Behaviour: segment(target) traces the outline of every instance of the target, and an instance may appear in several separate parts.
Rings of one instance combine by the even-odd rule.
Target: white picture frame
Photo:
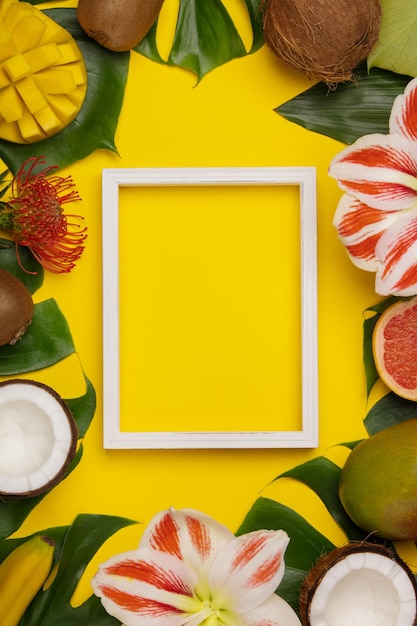
[[[318,383],[317,360],[317,258],[316,211],[316,171],[314,167],[251,167],[197,168],[107,168],[102,171],[103,303],[103,446],[108,449],[160,449],[245,448],[249,449],[266,448],[313,448],[318,446]],[[302,375],[302,429],[295,431],[259,431],[255,430],[226,432],[125,432],[121,430],[120,409],[119,284],[119,195],[121,187],[130,186],[168,186],[298,186],[300,202],[301,327]]]

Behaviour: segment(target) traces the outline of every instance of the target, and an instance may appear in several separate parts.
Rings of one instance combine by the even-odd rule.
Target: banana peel
[[[2,626],[17,626],[30,603],[48,578],[52,566],[55,544],[53,540],[43,535],[35,535],[14,549],[4,560],[0,565],[0,613]]]

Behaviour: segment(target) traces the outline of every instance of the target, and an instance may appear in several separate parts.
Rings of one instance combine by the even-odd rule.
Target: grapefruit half
[[[380,377],[390,390],[402,397],[417,402],[417,296],[409,300],[396,302],[387,308],[380,316],[375,326],[372,339],[372,347],[375,364]]]

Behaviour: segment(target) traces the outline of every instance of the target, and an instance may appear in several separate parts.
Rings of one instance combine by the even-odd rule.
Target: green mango
[[[412,418],[389,427],[371,436],[357,445],[349,455],[341,472],[339,486],[339,496],[343,506],[350,517],[359,527],[384,539],[395,541],[417,541],[417,418]]]

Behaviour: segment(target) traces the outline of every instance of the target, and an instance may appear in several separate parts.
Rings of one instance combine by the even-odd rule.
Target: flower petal
[[[417,211],[405,213],[390,227],[380,239],[375,250],[376,257],[381,261],[376,276],[376,292],[381,295],[412,296],[417,294]]]
[[[379,265],[375,257],[375,248],[381,236],[395,221],[403,213],[396,211],[382,211],[368,206],[348,194],[343,194],[335,213],[333,223],[337,230],[340,239],[345,246],[352,261],[359,268],[369,271],[377,271]]]
[[[285,568],[284,561],[284,554],[289,541],[288,534],[284,530],[272,531],[261,530],[245,534],[228,543],[215,560],[210,571],[209,580],[209,585],[215,605],[227,609],[243,613],[260,605],[268,599],[278,586],[283,576]]]
[[[301,623],[297,615],[290,605],[278,595],[273,594],[265,603],[241,616],[243,620],[242,623],[245,626],[301,626]]]
[[[172,509],[156,514],[145,530],[138,548],[149,547],[174,555],[178,558],[185,561],[201,576],[206,576],[213,560],[222,548],[236,537],[227,528],[210,517],[198,511],[187,509],[177,510]]]
[[[101,565],[91,583],[96,595],[100,597],[103,605],[107,612],[128,626],[173,626],[182,624],[190,613],[198,613],[202,603],[194,595],[194,588],[197,581],[196,575],[179,559],[165,553],[145,549],[141,550],[126,552],[110,559]]]
[[[329,168],[329,175],[336,178],[340,187],[370,207],[386,210],[398,210],[411,207],[417,199],[417,172],[416,145],[400,135],[387,135],[373,134],[359,138],[355,143],[339,153],[332,161]]]
[[[417,79],[413,79],[407,85],[404,93],[395,98],[392,109],[389,123],[390,133],[397,133],[413,141],[417,141]]]

